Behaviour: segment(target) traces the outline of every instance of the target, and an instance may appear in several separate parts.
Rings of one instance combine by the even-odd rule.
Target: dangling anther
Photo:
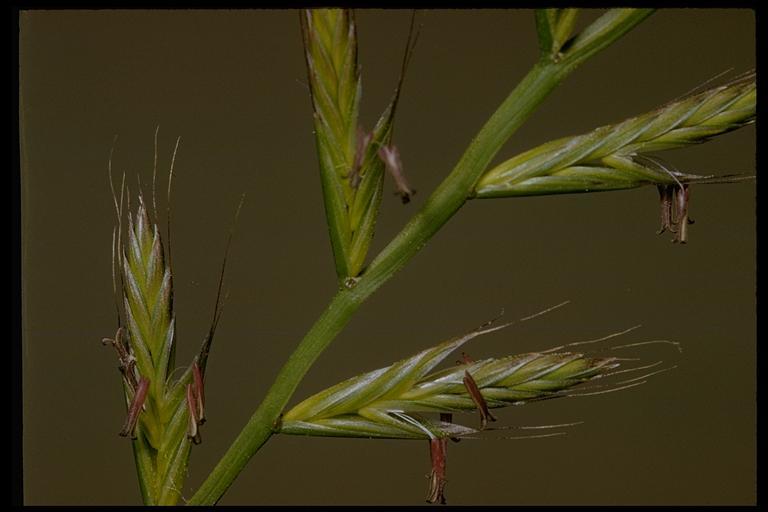
[[[191,439],[194,444],[200,444],[201,438],[199,431],[199,419],[197,407],[197,398],[195,395],[193,383],[189,383],[186,387],[186,397],[189,419],[187,436]]]
[[[145,402],[150,383],[149,379],[142,377],[139,382],[129,406],[128,413],[125,424],[119,433],[119,435],[125,437],[130,436],[132,440],[137,438],[135,432],[139,417]]]
[[[403,171],[403,167],[399,152],[396,146],[392,145],[383,145],[378,151],[378,155],[384,163],[387,171],[392,177],[395,182],[396,192],[400,197],[403,204],[408,203],[416,191],[412,189],[406,179]]]
[[[206,421],[204,409],[204,404],[205,400],[204,393],[204,384],[201,370],[196,361],[192,362],[192,372],[194,388],[194,393],[196,401],[198,424],[202,425]]]
[[[676,218],[678,226],[678,230],[677,235],[673,242],[678,242],[682,244],[687,243],[687,226],[693,222],[688,217],[688,208],[690,191],[688,185],[683,185],[682,187],[675,190],[675,202]]]
[[[658,185],[657,187],[660,198],[660,217],[661,223],[660,228],[657,232],[657,234],[661,234],[672,227],[671,223],[672,201],[672,187],[667,185]]]
[[[463,380],[464,385],[479,411],[481,416],[481,430],[485,429],[488,421],[496,421],[496,419],[489,410],[487,403],[482,395],[476,382],[469,372],[466,369]],[[457,361],[457,364],[470,364],[475,361],[466,353],[462,352],[460,361]]]
[[[204,389],[202,372],[196,360],[194,360],[191,367],[192,381],[186,385],[186,399],[188,411],[189,422],[187,435],[195,444],[199,444],[202,440],[199,430],[199,426],[205,422],[204,403]]]
[[[688,225],[695,223],[688,216],[688,208],[690,192],[688,184],[681,184],[677,185],[657,185],[660,197],[661,215],[661,226],[657,234],[660,234],[668,230],[676,235],[671,242],[684,244],[687,243]]]
[[[481,393],[474,379],[468,371],[465,371],[464,375],[463,382],[470,396],[476,405],[480,413],[481,419],[481,424],[480,429],[482,430],[486,428],[488,421],[496,421],[496,418],[491,413],[488,408],[487,403]]]
[[[426,501],[429,503],[435,503],[446,504],[444,492],[446,477],[447,438],[432,438],[430,442],[431,471],[429,476],[430,480],[429,492]]]

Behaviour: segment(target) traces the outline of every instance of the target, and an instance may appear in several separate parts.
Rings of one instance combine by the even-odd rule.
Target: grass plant
[[[628,365],[622,358],[570,351],[568,346],[532,353],[463,361],[440,370],[436,367],[470,339],[506,326],[486,326],[439,344],[386,367],[352,377],[287,408],[301,379],[360,307],[380,287],[397,273],[469,199],[621,190],[646,185],[659,187],[661,208],[661,230],[675,231],[675,241],[687,242],[689,186],[737,181],[744,177],[695,175],[679,171],[650,153],[697,144],[755,121],[756,77],[752,71],[732,81],[680,97],[648,113],[580,135],[551,141],[512,157],[492,168],[488,167],[501,148],[556,87],[588,59],[615,42],[653,13],[652,9],[610,9],[581,31],[575,31],[578,9],[539,9],[534,15],[540,58],[476,134],[455,166],[403,228],[378,255],[369,256],[385,180],[392,179],[404,203],[413,193],[401,164],[393,136],[396,107],[416,33],[413,21],[400,77],[389,104],[372,128],[361,127],[359,116],[362,90],[354,12],[340,9],[301,10],[300,15],[323,197],[338,287],[330,303],[281,368],[265,397],[214,469],[187,502],[195,506],[216,504],[253,455],[275,434],[291,435],[413,439],[429,441],[432,465],[428,502],[444,502],[447,440],[478,435],[494,420],[492,409],[570,395],[604,377],[650,368],[654,365]],[[142,496],[146,504],[177,504],[192,446],[200,440],[200,427],[205,420],[204,395],[205,366],[219,314],[218,300],[212,328],[197,356],[177,375],[175,367],[175,324],[170,253],[159,230],[153,190],[152,212],[140,192],[136,197],[135,213],[124,185],[114,199],[118,222],[113,238],[116,294],[120,295],[117,334],[104,340],[118,352],[128,416],[121,434],[132,438]],[[481,415],[478,427],[453,423],[453,414],[474,411]],[[616,390],[641,382],[640,378],[618,382]]]

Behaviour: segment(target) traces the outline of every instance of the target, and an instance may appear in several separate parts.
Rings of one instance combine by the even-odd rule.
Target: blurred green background
[[[20,57],[23,233],[24,488],[26,504],[138,504],[140,499],[129,442],[116,436],[125,416],[114,352],[99,343],[116,329],[110,268],[113,213],[106,164],[114,135],[119,135],[113,160],[116,173],[125,172],[130,186],[151,181],[154,128],[159,125],[159,179],[163,191],[175,137],[182,138],[175,169],[173,242],[179,364],[190,359],[208,329],[227,229],[241,194],[246,193],[225,283],[229,294],[209,365],[204,443],[194,449],[185,497],[189,497],[247,421],[280,366],[333,295],[335,279],[323,211],[297,12],[289,10],[199,11],[22,11]],[[755,502],[755,185],[694,186],[689,245],[671,244],[669,234],[658,236],[658,204],[656,188],[598,194],[476,201],[468,203],[412,262],[368,301],[308,374],[291,403],[351,375],[382,366],[472,328],[505,309],[511,320],[570,298],[572,305],[535,320],[473,341],[466,349],[476,358],[539,350],[644,324],[621,341],[672,339],[683,344],[682,356],[666,345],[648,346],[643,355],[679,366],[632,390],[598,396],[542,402],[498,412],[501,425],[528,425],[585,421],[557,439],[469,440],[449,447],[447,497],[450,504],[749,504]],[[408,177],[419,193],[405,206],[387,188],[372,252],[377,252],[400,229],[452,167],[482,123],[535,61],[537,46],[531,10],[429,10],[418,15],[423,28],[405,83],[394,134]],[[755,66],[755,16],[750,10],[661,10],[569,77],[499,153],[497,162],[540,143],[645,112],[730,68],[737,74]],[[240,475],[220,504],[421,504],[426,496],[429,455],[424,442],[296,438],[274,437]],[[394,90],[408,30],[410,11],[357,11],[363,83],[363,122],[370,127]],[[662,155],[683,171],[702,174],[755,171],[755,131],[751,126],[701,146]]]

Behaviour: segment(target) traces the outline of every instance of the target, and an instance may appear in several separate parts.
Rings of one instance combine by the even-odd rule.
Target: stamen
[[[496,419],[491,413],[488,408],[487,403],[481,393],[479,388],[471,375],[468,371],[465,371],[463,381],[464,385],[473,401],[476,405],[481,415],[481,430],[486,428],[488,420],[492,421],[496,421]]]
[[[119,435],[125,437],[130,435],[131,439],[136,439],[135,431],[139,416],[145,402],[150,383],[149,379],[142,377],[138,385],[133,398],[130,404],[125,424],[119,433]]]
[[[196,398],[192,383],[189,383],[186,388],[186,398],[188,411],[189,415],[188,430],[187,434],[194,444],[200,444],[201,438],[198,427],[199,423],[196,407]]]
[[[196,400],[197,415],[198,419],[198,424],[202,425],[206,420],[204,410],[204,384],[201,371],[196,362],[192,362],[192,372],[194,387],[194,393]]]
[[[687,243],[687,227],[689,223],[688,214],[689,190],[688,185],[683,185],[681,189],[677,189],[675,196],[676,202],[675,206],[677,210],[678,226],[679,231],[677,236],[674,241],[682,244]]]
[[[445,477],[446,471],[447,443],[447,438],[430,439],[430,453],[431,461],[430,484],[428,496],[426,501],[429,503],[437,503],[444,504],[446,503],[444,491],[446,481]]]
[[[690,192],[688,184],[683,184],[678,181],[678,185],[657,185],[660,197],[661,226],[657,234],[660,234],[668,230],[675,234],[672,243],[687,243],[687,226],[695,222],[688,217],[688,208]]]
[[[403,167],[398,150],[393,144],[388,146],[383,146],[378,150],[378,154],[384,163],[387,171],[394,179],[397,191],[401,198],[403,204],[410,202],[411,196],[415,195],[415,191],[411,188],[406,179],[403,171]]]

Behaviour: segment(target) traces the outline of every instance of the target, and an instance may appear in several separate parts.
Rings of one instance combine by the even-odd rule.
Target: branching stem
[[[618,9],[610,12],[595,23],[599,29],[588,33],[582,45],[575,45],[575,52],[556,62],[545,56],[534,66],[486,123],[471,143],[454,169],[426,201],[421,209],[364,271],[354,287],[338,291],[327,308],[306,335],[281,369],[265,398],[231,446],[205,481],[189,501],[190,505],[211,505],[218,501],[250,459],[271,436],[275,425],[297,386],[317,358],[349,321],[359,306],[413,257],[427,242],[460,208],[471,194],[476,183],[501,147],[557,85],[584,60],[616,40],[651,14],[650,10]]]

